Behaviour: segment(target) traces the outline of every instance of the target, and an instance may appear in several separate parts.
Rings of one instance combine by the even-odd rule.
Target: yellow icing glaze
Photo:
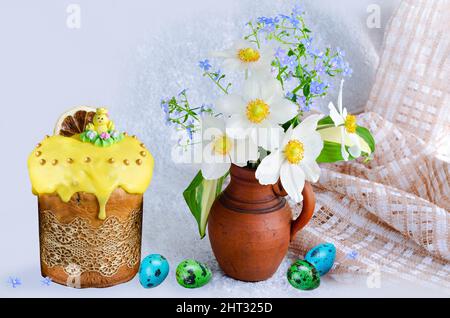
[[[44,139],[30,155],[28,161],[28,167],[34,195],[57,193],[64,202],[68,202],[75,193],[84,192],[93,194],[98,198],[99,210],[98,219],[106,219],[106,204],[113,191],[120,187],[130,194],[143,194],[149,185],[152,177],[154,162],[151,154],[137,138],[127,136],[121,141],[111,146],[102,148],[89,143],[85,143],[79,140],[79,135],[71,137],[54,136]]]

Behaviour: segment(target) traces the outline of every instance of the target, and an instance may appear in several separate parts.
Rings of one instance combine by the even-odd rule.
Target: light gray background
[[[208,0],[121,1],[2,1],[0,5],[0,125],[3,135],[0,159],[2,170],[0,236],[0,296],[110,297],[115,296],[155,297],[166,296],[191,297],[204,296],[242,297],[390,296],[439,296],[439,291],[422,289],[416,285],[394,284],[382,278],[382,289],[367,289],[364,277],[325,277],[320,288],[311,292],[301,292],[290,287],[285,278],[286,270],[293,258],[287,257],[274,278],[258,284],[240,283],[222,275],[211,252],[208,239],[199,240],[196,225],[182,198],[182,192],[196,172],[194,167],[175,165],[170,158],[170,129],[164,126],[159,104],[160,99],[189,86],[194,103],[213,102],[217,96],[210,83],[202,78],[196,62],[212,51],[224,48],[241,35],[244,23],[249,19],[288,11],[295,1],[255,0],[212,1]],[[146,195],[143,243],[143,255],[160,252],[170,260],[171,272],[162,286],[151,290],[141,288],[136,278],[132,282],[104,290],[74,290],[57,285],[43,286],[40,281],[36,198],[32,195],[26,167],[27,156],[44,135],[52,133],[53,126],[60,113],[76,105],[107,105],[119,128],[138,135],[150,148],[156,160],[153,182]],[[346,83],[345,96],[347,107],[353,110],[361,110],[369,94],[382,46],[384,26],[400,1],[376,0],[316,1],[302,1],[308,12],[308,19],[317,41],[344,49],[354,69],[354,76]],[[175,266],[186,257],[209,263],[214,272],[213,281],[201,290],[186,290],[177,285],[174,275]],[[81,30],[66,28],[66,8],[71,2],[81,5]],[[367,29],[367,6],[370,2],[381,5],[382,29]],[[13,290],[7,282],[9,276],[21,278],[23,284]]]

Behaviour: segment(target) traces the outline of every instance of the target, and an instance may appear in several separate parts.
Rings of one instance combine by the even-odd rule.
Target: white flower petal
[[[235,50],[229,49],[222,51],[214,51],[209,54],[211,57],[226,58],[232,58],[235,54]]]
[[[304,154],[305,160],[310,161],[315,161],[320,154],[323,148],[323,141],[321,135],[316,130],[318,121],[322,118],[322,115],[311,115],[304,119],[292,132],[292,138],[297,139],[303,143],[304,149]]]
[[[260,79],[261,85],[260,83],[261,89],[261,98],[267,103],[272,103],[275,99],[279,99],[283,97],[283,93],[282,88],[279,82],[271,76],[261,76]],[[267,75],[269,75],[268,72]]]
[[[294,136],[294,129],[291,125],[286,132],[285,131],[284,137],[282,141],[281,147],[283,148],[287,145],[290,140],[299,139]]]
[[[315,183],[319,180],[320,174],[321,171],[319,166],[315,160],[314,161],[310,161],[302,160],[299,165],[301,165],[300,166],[304,172],[306,180],[310,182]]]
[[[344,107],[342,111],[342,117],[345,124],[345,121],[347,117],[348,113],[346,108]]]
[[[341,127],[341,154],[344,160],[347,161],[348,161],[349,155],[345,147],[345,138],[346,132],[344,127]]]
[[[299,131],[314,131],[316,130],[318,121],[324,116],[321,114],[313,114],[315,115],[311,115],[303,119],[301,123],[296,127],[296,129],[300,127]]]
[[[316,130],[318,120],[323,116],[321,115],[311,115],[304,119],[304,121],[295,128],[290,127],[287,131],[284,138],[282,144],[283,149],[290,140],[298,140],[303,143],[304,149],[304,160],[311,161],[315,161],[320,154],[323,148],[323,141],[321,135]]]
[[[260,52],[262,59],[266,59],[268,61],[272,62],[274,58],[277,46],[273,42],[269,42],[265,44],[260,51]]]
[[[231,164],[229,163],[211,163],[203,162],[201,166],[201,169],[203,177],[208,180],[215,180],[225,175],[230,168]]]
[[[342,98],[343,93],[343,89],[344,79],[341,80],[339,95],[338,98],[338,112],[342,114],[343,110],[343,105],[342,101],[343,97]]]
[[[353,133],[349,134],[347,134],[347,135],[352,142],[353,144],[348,150],[351,155],[355,158],[359,158],[361,155],[361,146],[360,142],[359,137],[357,134]]]
[[[205,145],[203,148],[203,158],[202,162],[210,163],[223,162],[227,162],[226,158],[223,157],[225,156],[218,155],[214,150],[214,142],[208,142],[210,143],[205,143]]]
[[[248,161],[256,161],[259,156],[258,152],[258,148],[251,138],[246,138],[244,139],[236,139],[232,140],[233,146],[229,153],[231,160],[231,162],[241,167],[246,165]]]
[[[241,69],[242,64],[241,64],[240,60],[237,59],[233,57],[225,59],[222,65],[222,67],[227,74],[233,73]]]
[[[256,126],[251,129],[250,135],[255,144],[269,151],[273,151],[280,148],[282,143],[283,137],[283,129],[279,126],[266,120],[264,122]]]
[[[301,202],[303,199],[302,192],[304,187],[305,179],[305,175],[302,169],[298,165],[294,165],[287,163],[289,162],[284,162],[281,167],[280,172],[280,177],[283,187],[290,197],[297,203]]]
[[[300,139],[304,146],[304,159],[308,161],[315,161],[322,151],[324,144],[320,134],[316,131],[315,131],[313,132],[312,132],[308,135],[302,136]]]
[[[344,120],[342,117],[342,116],[338,111],[332,102],[330,102],[328,106],[330,112],[330,116],[334,123],[334,124],[336,127],[340,125],[344,124]]]
[[[248,102],[256,99],[260,99],[262,98],[261,89],[261,83],[257,80],[253,78],[251,78],[245,82],[243,90],[243,95],[244,99]]]
[[[284,98],[278,98],[271,102],[270,107],[270,115],[269,115],[272,120],[279,124],[283,124],[295,117],[297,114],[297,107],[295,104],[288,100]]]
[[[223,137],[225,133],[219,129],[214,127],[209,127],[211,128],[203,129],[202,134],[203,132],[202,141],[203,147],[207,147],[205,146],[211,144],[218,138],[222,138]]]
[[[207,114],[202,117],[202,128],[204,131],[213,128],[215,129],[222,134],[226,133],[225,132],[225,122],[224,120],[220,118],[220,119],[210,114]],[[216,137],[216,134],[212,135]]]
[[[230,162],[230,158],[226,155],[220,155],[214,152],[213,146],[214,147],[213,143],[209,143],[204,147],[203,152],[203,158],[201,166],[202,174],[205,179],[210,180],[214,180],[219,178],[223,176],[227,172],[230,167],[231,163]]]
[[[229,95],[225,95],[220,98],[219,99],[216,103],[216,110],[221,113],[228,115],[235,114],[241,114],[245,112],[245,102],[240,95],[231,94]]]
[[[270,59],[270,60],[266,57],[262,55],[261,54],[261,58],[257,62],[249,63],[248,62],[249,69],[251,72],[251,76],[259,78],[273,78],[271,63],[273,59]]]
[[[280,168],[283,162],[283,158],[280,151],[275,151],[269,155],[264,158],[258,167],[255,174],[260,184],[265,185],[271,184],[275,184],[279,180],[280,172]]]
[[[251,124],[248,120],[246,116],[238,114],[235,114],[226,120],[226,134],[232,138],[235,139],[243,139],[249,136],[250,132]]]
[[[234,43],[233,48],[234,49],[236,53],[235,53],[237,56],[238,50],[242,49],[251,48],[255,50],[256,50],[255,46],[251,43],[242,39],[239,39]]]
[[[318,121],[324,116],[320,115],[310,115],[301,122],[297,127],[292,130],[291,134],[291,138],[296,139],[303,140],[301,139],[306,140],[308,136],[316,131]]]

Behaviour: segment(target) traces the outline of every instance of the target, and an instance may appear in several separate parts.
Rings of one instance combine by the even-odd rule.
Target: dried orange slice
[[[96,109],[91,107],[82,106],[71,109],[60,116],[55,126],[54,131],[54,135],[61,135],[66,137],[70,137],[74,135],[82,133],[85,129],[87,125],[93,121],[93,118],[96,112]]]

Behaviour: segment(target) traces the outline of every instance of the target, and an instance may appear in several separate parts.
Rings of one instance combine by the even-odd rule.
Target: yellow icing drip
[[[28,167],[34,195],[57,193],[63,202],[68,202],[75,193],[82,192],[94,194],[97,198],[99,205],[98,219],[106,219],[106,205],[110,196],[114,190],[120,187],[130,194],[143,194],[149,185],[152,177],[154,162],[152,155],[144,148],[138,139],[127,136],[120,142],[109,147],[97,147],[90,143],[85,143],[79,140],[79,135],[71,137],[55,136],[44,139],[40,144],[38,157],[35,149],[28,159]]]

